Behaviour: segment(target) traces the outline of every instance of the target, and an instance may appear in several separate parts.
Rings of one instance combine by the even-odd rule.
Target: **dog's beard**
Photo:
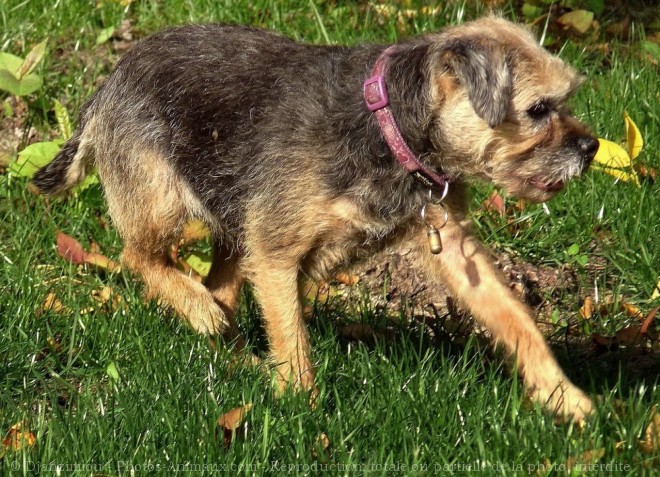
[[[575,150],[561,149],[551,154],[543,153],[543,157],[533,154],[525,158],[504,163],[493,169],[491,180],[497,185],[503,188],[508,194],[535,202],[543,202],[552,198],[565,187],[568,182],[584,173],[585,169],[585,162]]]

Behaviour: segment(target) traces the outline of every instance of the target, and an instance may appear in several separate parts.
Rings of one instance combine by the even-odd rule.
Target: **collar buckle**
[[[364,98],[366,106],[372,113],[388,106],[389,104],[389,99],[387,93],[384,76],[380,74],[376,74],[365,81],[363,87]]]

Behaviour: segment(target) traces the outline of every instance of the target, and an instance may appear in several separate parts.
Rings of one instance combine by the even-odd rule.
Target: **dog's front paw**
[[[183,315],[193,329],[200,334],[206,334],[214,336],[219,335],[223,335],[231,329],[230,324],[225,314],[215,303],[211,302],[203,306],[191,307],[189,313]]]
[[[580,423],[584,421],[586,417],[594,411],[592,400],[582,391],[572,384],[563,382],[554,389],[546,391],[538,391],[535,398],[540,402],[544,403],[547,409],[559,416]]]

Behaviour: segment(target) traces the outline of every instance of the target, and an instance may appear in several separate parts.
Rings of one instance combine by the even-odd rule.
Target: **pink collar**
[[[446,174],[439,174],[422,164],[411,150],[402,136],[391,110],[384,77],[389,58],[395,52],[396,46],[390,46],[379,56],[373,68],[371,77],[364,82],[363,95],[367,108],[375,114],[383,136],[390,150],[400,165],[428,187],[438,186],[445,196],[450,179]]]

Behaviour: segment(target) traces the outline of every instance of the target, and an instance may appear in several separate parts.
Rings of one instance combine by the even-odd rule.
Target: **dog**
[[[122,264],[142,277],[149,296],[165,301],[198,332],[238,338],[234,314],[242,283],[250,282],[261,308],[279,388],[314,390],[313,366],[299,291],[300,278],[326,279],[339,268],[388,247],[409,247],[430,284],[445,286],[515,359],[528,391],[550,410],[579,421],[592,411],[592,401],[565,376],[534,321],[532,311],[514,296],[471,231],[466,209],[469,184],[474,180],[490,181],[512,195],[537,202],[550,200],[570,179],[584,173],[599,146],[586,127],[568,113],[564,103],[583,82],[573,69],[541,48],[528,30],[494,15],[392,45],[316,46],[301,44],[274,33],[242,26],[190,25],[164,30],[139,42],[120,59],[114,71],[80,110],[78,127],[54,160],[35,174],[34,183],[44,194],[56,194],[76,184],[95,166],[105,191],[109,213],[123,240]],[[189,220],[202,219],[212,231],[213,263],[203,285],[176,269],[168,253]]]

